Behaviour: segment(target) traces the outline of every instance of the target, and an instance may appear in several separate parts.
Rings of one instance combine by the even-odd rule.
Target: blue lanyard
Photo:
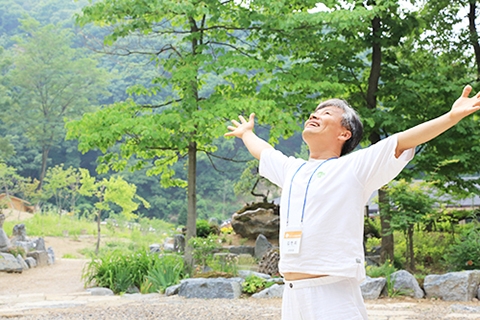
[[[333,157],[324,161],[318,165],[310,177],[308,181],[305,193],[302,211],[301,222],[303,225],[303,222],[305,211],[307,196],[310,183],[317,170],[324,164],[329,161],[333,159],[337,159],[337,157]],[[305,161],[299,168],[298,168],[292,177],[289,190],[288,202],[287,213],[287,218],[286,225],[288,226],[289,222],[290,204],[291,196],[293,181],[295,177],[300,170],[306,163]]]

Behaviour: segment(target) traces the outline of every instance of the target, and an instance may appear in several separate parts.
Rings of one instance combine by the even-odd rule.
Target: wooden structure
[[[0,194],[0,208],[12,209],[25,212],[33,213],[34,211],[34,206],[32,205],[27,201],[11,195],[8,195],[8,197],[5,193],[1,193],[3,194]]]

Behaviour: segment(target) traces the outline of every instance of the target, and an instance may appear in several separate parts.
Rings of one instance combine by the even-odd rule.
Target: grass
[[[150,244],[157,243],[163,243],[166,237],[171,236],[175,225],[156,219],[139,218],[137,222],[131,223],[117,219],[115,223],[109,223],[101,225],[101,229],[102,243],[100,247],[100,252],[107,252],[119,249],[124,250],[136,251],[140,249],[148,248]],[[83,236],[92,236],[97,237],[97,223],[91,219],[81,217],[66,215],[61,216],[57,213],[53,212],[48,212],[44,213],[36,213],[30,218],[22,221],[14,220],[9,220],[5,222],[3,227],[9,237],[12,235],[13,227],[18,224],[23,223],[26,228],[27,236],[32,237],[70,237],[78,241]],[[94,255],[94,247],[82,250],[81,254],[88,256]],[[77,258],[72,253],[68,258]]]

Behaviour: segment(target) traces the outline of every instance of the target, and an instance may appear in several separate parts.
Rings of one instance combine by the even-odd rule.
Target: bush
[[[454,271],[480,269],[480,225],[477,223],[471,223],[462,228],[459,235],[453,244],[449,246],[445,255],[445,259],[449,268]]]
[[[200,219],[196,221],[196,231],[197,237],[205,238],[209,236],[210,235],[216,235],[220,234],[220,228],[216,225],[212,225],[206,220],[205,220]]]
[[[166,258],[160,257],[156,254],[150,254],[145,250],[141,250],[133,253],[125,253],[121,251],[116,251],[108,252],[100,258],[91,260],[87,265],[83,273],[82,278],[85,282],[85,286],[92,284],[97,286],[109,288],[116,293],[128,292],[131,287],[136,287],[145,290],[160,290],[165,286],[177,281],[182,275],[183,265],[178,266],[180,258]],[[161,278],[158,272],[164,272],[169,274]],[[146,280],[150,281],[149,285]]]
[[[266,280],[255,275],[250,275],[245,278],[245,280],[242,284],[242,291],[246,293],[251,294],[259,292],[267,288],[271,287],[274,283],[275,282],[266,281]]]
[[[207,266],[207,261],[212,260],[214,251],[221,247],[221,243],[216,235],[209,235],[205,238],[199,237],[193,237],[188,241],[188,245],[193,248],[193,257],[197,263],[199,263],[203,266]]]

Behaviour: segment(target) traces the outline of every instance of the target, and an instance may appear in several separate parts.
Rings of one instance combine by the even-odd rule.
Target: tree
[[[79,193],[81,175],[79,170],[71,167],[64,169],[63,165],[58,165],[48,169],[44,181],[45,182],[43,188],[46,194],[50,197],[54,197],[58,212],[61,216],[63,210],[68,208],[72,213],[75,212],[75,206]]]
[[[69,138],[78,138],[80,148],[83,152],[97,147],[104,152],[99,169],[104,172],[109,169],[122,170],[127,166],[127,159],[136,160],[131,168],[140,169],[152,158],[154,166],[146,173],[153,175],[160,174],[163,186],[181,186],[187,188],[188,208],[186,241],[196,235],[196,197],[197,157],[199,152],[213,156],[216,148],[212,141],[225,133],[225,120],[234,118],[245,110],[257,110],[257,117],[262,121],[273,114],[278,121],[282,121],[282,126],[273,128],[273,141],[286,132],[291,134],[296,126],[288,108],[278,108],[272,100],[260,100],[255,98],[259,85],[267,80],[272,69],[272,65],[262,60],[253,40],[260,15],[246,7],[231,1],[222,2],[210,0],[202,2],[192,1],[157,1],[146,3],[141,1],[103,0],[84,8],[77,20],[82,26],[93,23],[110,26],[111,30],[104,42],[112,53],[126,55],[147,54],[155,61],[157,74],[152,80],[153,87],[136,86],[130,89],[132,95],[155,95],[169,89],[172,93],[160,103],[152,105],[141,105],[130,100],[116,103],[93,114],[86,114],[81,121],[68,124]],[[173,165],[181,158],[187,158],[187,182],[177,178]],[[187,246],[185,257],[188,265],[193,264],[191,248]],[[121,143],[120,151],[116,152],[111,149],[116,143]]]
[[[101,233],[101,218],[103,212],[110,212],[112,203],[123,208],[121,213],[127,220],[131,220],[137,216],[133,213],[138,207],[138,203],[134,201],[135,198],[139,199],[146,207],[149,204],[144,200],[136,195],[136,187],[133,185],[128,183],[121,177],[115,177],[113,176],[108,179],[104,179],[97,181],[95,177],[91,177],[88,171],[84,169],[80,169],[81,179],[81,186],[79,189],[79,193],[84,196],[93,197],[97,200],[94,205],[97,210],[96,214],[97,220],[97,240],[95,253],[98,254],[100,245]]]
[[[86,57],[82,51],[70,47],[72,35],[69,31],[53,25],[49,25],[42,27],[33,18],[21,21],[25,36],[16,38],[17,45],[12,49],[13,64],[11,69],[7,75],[10,79],[12,103],[8,106],[6,115],[2,120],[11,128],[18,128],[23,131],[33,145],[40,145],[42,158],[39,179],[41,187],[47,168],[49,153],[52,148],[63,139],[65,134],[64,127],[64,118],[71,119],[85,112],[89,106],[93,105],[98,95],[106,93],[103,89],[106,80],[104,72],[96,67],[97,62],[93,59]]]
[[[413,272],[416,270],[415,266],[414,245],[413,240],[414,226],[425,220],[426,216],[434,210],[433,206],[436,202],[436,197],[434,190],[430,184],[423,182],[418,182],[410,183],[403,179],[401,179],[391,183],[386,190],[388,199],[390,200],[390,205],[387,210],[391,219],[391,233],[395,230],[403,231],[407,243],[406,258],[407,268]]]

